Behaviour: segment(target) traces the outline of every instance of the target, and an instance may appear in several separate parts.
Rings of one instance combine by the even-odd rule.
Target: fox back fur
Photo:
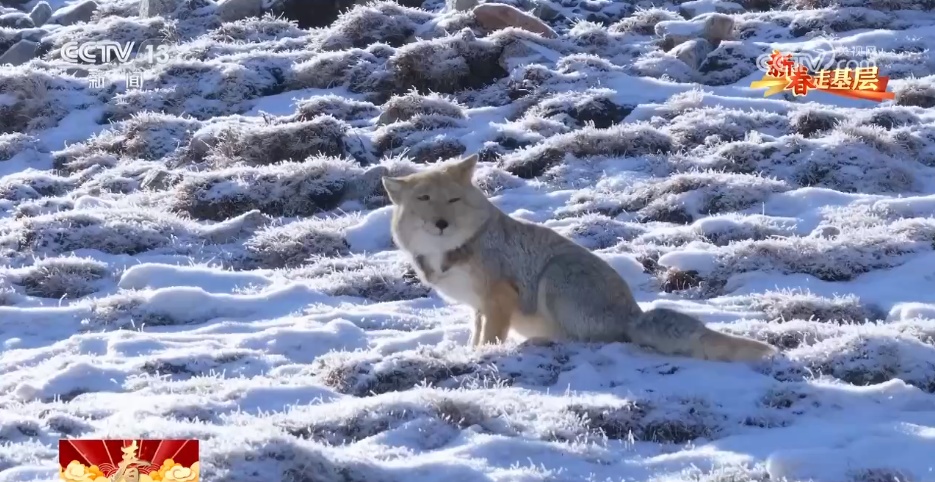
[[[664,354],[723,361],[749,361],[768,357],[778,351],[769,344],[712,330],[693,317],[670,309],[658,308],[643,312],[636,302],[626,281],[605,261],[582,246],[546,227],[511,217],[496,207],[472,181],[477,159],[476,154],[456,163],[446,164],[402,177],[383,177],[382,182],[393,205],[392,234],[395,243],[411,257],[419,278],[449,300],[469,305],[475,312],[472,345],[503,342],[511,329],[526,338],[558,341],[629,342],[650,347]]]

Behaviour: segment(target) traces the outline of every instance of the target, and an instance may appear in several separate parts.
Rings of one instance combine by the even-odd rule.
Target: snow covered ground
[[[237,482],[644,481],[935,482],[935,104],[935,16],[930,2],[915,0],[748,2],[732,13],[736,39],[722,42],[697,70],[661,50],[653,25],[682,18],[676,4],[570,0],[552,6],[570,18],[551,21],[560,38],[547,40],[515,30],[485,34],[467,13],[442,13],[436,1],[419,11],[384,2],[352,10],[328,28],[309,31],[271,17],[219,24],[206,6],[168,20],[136,18],[136,1],[104,0],[93,22],[50,30],[44,58],[0,73],[0,482],[56,480],[58,438],[200,438],[202,478]],[[718,329],[750,336],[781,346],[782,357],[752,366],[664,357],[627,344],[524,346],[519,341],[475,351],[467,348],[470,314],[420,285],[389,237],[389,209],[378,177],[477,151],[483,156],[476,180],[506,212],[552,226],[602,255],[628,280],[643,307],[668,306],[694,314]],[[759,77],[755,59],[773,46],[806,48],[819,31],[831,35],[835,48],[874,60],[898,97],[879,105],[819,94],[765,98],[747,86]],[[100,89],[56,56],[66,41],[142,41],[159,34],[173,40],[170,64],[99,67],[109,84]],[[144,90],[125,90],[124,74],[146,70]]]

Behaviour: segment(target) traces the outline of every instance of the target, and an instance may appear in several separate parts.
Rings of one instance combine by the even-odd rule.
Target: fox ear
[[[405,180],[401,178],[383,176],[381,180],[384,187],[390,200],[394,204],[399,204],[402,198],[402,195],[407,186]]]
[[[464,183],[472,183],[473,176],[478,160],[478,155],[475,153],[453,165],[449,169],[449,171],[453,177]]]

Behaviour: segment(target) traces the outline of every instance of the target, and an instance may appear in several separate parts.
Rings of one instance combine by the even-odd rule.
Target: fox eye
[[[458,201],[461,199],[459,198],[453,198],[449,200],[449,203],[453,203]]]
[[[431,198],[427,195],[422,195],[417,197],[417,199],[421,201],[427,201]]]

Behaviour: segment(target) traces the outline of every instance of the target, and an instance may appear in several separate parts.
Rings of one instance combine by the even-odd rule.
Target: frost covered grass
[[[310,29],[271,15],[221,23],[209,2],[184,2],[170,17],[138,18],[134,2],[102,0],[92,22],[48,27],[42,58],[0,73],[0,481],[54,480],[57,439],[64,437],[195,437],[201,440],[202,478],[207,481],[425,482],[441,480],[723,482],[925,482],[935,470],[935,254],[935,130],[931,0],[851,0],[631,2],[580,0],[506,2],[545,20],[559,37],[551,40],[514,28],[490,31],[470,12],[441,11],[441,1],[352,4],[333,22]],[[626,278],[642,307],[664,306],[693,314],[718,330],[758,338],[782,349],[773,359],[745,366],[668,357],[629,344],[539,343],[512,337],[506,345],[468,348],[473,313],[443,300],[420,281],[389,235],[391,211],[380,179],[474,152],[481,153],[475,181],[504,212],[547,225],[601,255]],[[747,87],[756,74],[755,58],[773,48],[805,48],[820,30],[854,58],[873,58],[897,95],[893,102],[871,104],[824,96],[766,98]],[[165,65],[132,64],[148,73],[144,89],[125,90],[118,66],[64,65],[56,49],[70,40],[141,41],[163,38],[174,56]],[[0,48],[11,46],[19,31],[0,27]],[[105,73],[104,89],[89,86],[88,71]],[[695,64],[676,43],[694,40]],[[846,50],[854,46],[876,46],[876,53]]]

